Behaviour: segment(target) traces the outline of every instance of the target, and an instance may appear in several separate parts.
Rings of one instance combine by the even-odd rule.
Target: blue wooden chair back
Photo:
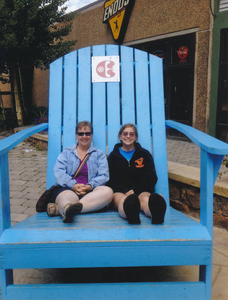
[[[142,146],[152,152],[154,157],[158,178],[158,182],[156,186],[156,191],[164,195],[167,202],[169,200],[165,126],[163,84],[163,74],[162,59],[142,51],[124,46],[110,45],[101,45],[84,48],[70,53],[51,64],[50,69],[49,121],[48,161],[47,172],[47,189],[55,182],[53,172],[53,168],[58,155],[65,147],[72,146],[75,142],[75,132],[76,124],[80,121],[87,120],[92,122],[94,130],[93,142],[95,146],[108,154],[112,151],[113,147],[118,141],[117,135],[121,125],[128,123],[132,123],[136,125],[138,130],[139,136],[138,140]],[[92,82],[91,69],[92,71],[92,58],[98,56],[119,56],[120,62],[120,82]]]

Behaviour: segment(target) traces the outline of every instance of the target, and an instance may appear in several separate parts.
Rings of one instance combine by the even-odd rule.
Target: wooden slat
[[[204,282],[205,284],[205,298],[207,299],[211,299],[212,289],[212,264],[208,265],[202,265],[200,266],[199,281]]]
[[[1,298],[2,300],[6,299],[7,295],[7,287],[11,284],[13,284],[13,270],[6,270],[2,268],[0,270],[0,280],[1,294]]]
[[[53,171],[54,166],[57,158],[62,149],[61,145],[62,143],[62,95],[63,89],[62,91],[63,75],[63,58],[60,58],[51,64],[50,69],[50,75],[49,98],[49,127],[48,136],[49,134],[48,141],[48,154],[47,175],[46,186],[48,188],[54,184],[55,182]]]
[[[7,153],[0,156],[0,197],[1,201],[0,210],[0,235],[2,234],[4,230],[10,227],[10,221],[11,223],[10,216],[10,208],[9,189],[9,174],[8,157],[8,153]]]
[[[66,55],[64,59],[64,95],[63,118],[63,149],[70,146],[74,144],[76,140],[75,136],[76,120],[76,104],[77,98],[76,100],[77,92],[77,50]]]
[[[121,122],[120,117],[120,84],[117,82],[110,82],[112,83],[107,83],[107,106],[108,114],[107,112],[108,126],[108,153],[110,153],[113,149],[114,145],[119,141],[117,135],[118,137],[118,130],[119,132]],[[119,50],[118,46],[114,45],[107,45],[106,55],[119,55]]]
[[[151,104],[152,126],[153,152],[154,160],[157,173],[158,177],[158,181],[156,185],[156,192],[161,193],[166,200],[168,206],[169,204],[169,199],[168,176],[167,156],[166,147],[166,136],[164,107],[163,76],[162,59],[149,54],[150,65],[149,69],[150,75],[150,82]]]
[[[93,109],[93,115],[94,133],[93,137],[94,145],[99,149],[106,153],[106,87],[105,83],[99,83],[101,82],[97,83],[92,83],[92,87],[93,103],[92,107]],[[92,52],[93,52],[93,56],[105,56],[105,46],[103,45],[101,46],[94,46]]]
[[[137,122],[137,126],[139,137],[139,142],[141,143],[142,147],[146,149],[151,152],[151,145],[150,122],[150,114],[149,91],[149,87],[148,64],[148,55],[146,52],[135,50],[135,74],[136,96]]]
[[[61,284],[49,285],[51,284],[23,285],[9,286],[7,289],[8,299],[15,300],[34,300],[47,299],[52,300],[60,299],[58,300],[72,299],[83,300],[94,299],[94,295],[96,295],[96,299],[103,300],[114,300],[118,299],[123,300],[149,299],[158,300],[206,300],[204,290],[205,292],[205,284],[201,282],[194,282],[188,283],[184,282],[176,283],[171,282],[165,283],[156,282],[140,283],[134,282],[132,283],[113,283],[99,284],[101,283],[93,284]]]
[[[121,88],[122,110],[122,124],[131,123],[136,124],[135,115],[135,105],[134,84],[134,64],[133,49],[129,47],[121,47],[121,82],[122,90]]]
[[[200,191],[200,221],[203,226],[206,226],[212,237],[213,235],[213,188],[214,184],[213,171],[213,160],[210,154],[206,153],[205,151],[201,149],[200,170],[200,182],[201,186]]]
[[[9,248],[3,251],[5,268],[9,269],[32,268],[87,268],[120,267],[137,267],[160,266],[168,266],[207,265],[212,264],[212,255],[207,253],[209,250],[212,254],[212,245],[205,241],[202,241],[202,246],[193,241],[191,245],[182,245],[178,241],[172,245],[148,244],[142,242],[125,244],[119,243],[119,246],[112,243],[86,243],[74,244],[74,248],[70,243],[48,245],[48,249],[38,245],[30,245],[26,247],[23,244],[12,247],[10,252]],[[65,257],[61,257],[62,253],[65,253]],[[115,259],[118,252],[118,260]]]
[[[91,122],[91,49],[92,48],[89,47],[78,50],[78,122],[87,120]]]

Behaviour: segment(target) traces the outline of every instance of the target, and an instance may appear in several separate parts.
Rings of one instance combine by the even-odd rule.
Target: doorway
[[[194,82],[195,47],[195,33],[191,33],[191,34],[174,37],[135,45],[133,47],[146,51],[163,59],[164,79],[165,114],[166,119],[170,119],[192,126],[193,106]],[[177,133],[171,130],[170,135],[176,135]]]

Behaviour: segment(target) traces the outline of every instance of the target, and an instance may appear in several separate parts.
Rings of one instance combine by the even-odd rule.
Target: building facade
[[[126,31],[123,41],[118,43],[128,46],[144,50],[163,58],[164,68],[165,104],[166,118],[178,121],[192,126],[207,133],[209,129],[209,119],[211,106],[210,102],[211,82],[211,69],[212,53],[213,31],[214,19],[210,0],[194,0],[190,1],[184,0],[135,0],[129,20],[128,24],[124,24]],[[78,16],[74,19],[72,31],[69,38],[78,40],[74,48],[77,49],[92,45],[103,44],[116,44],[109,26],[107,23],[103,23],[105,11],[105,5],[119,3],[120,7],[124,1],[120,0],[115,0],[103,1],[99,0],[78,11]],[[35,70],[33,81],[33,102],[40,106],[48,106],[48,71]],[[124,0],[127,3],[132,0]],[[216,125],[210,124],[211,128]]]

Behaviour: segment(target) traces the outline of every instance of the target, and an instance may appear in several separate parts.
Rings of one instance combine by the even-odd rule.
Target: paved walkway
[[[10,180],[11,186],[10,194],[11,200],[11,215],[12,225],[26,218],[35,213],[35,205],[37,200],[41,193],[45,190],[47,155],[46,151],[38,151],[28,143],[23,142],[10,152],[9,157]],[[214,254],[213,265],[212,300],[228,300],[228,288],[227,284],[228,272],[228,231],[221,229],[214,227]],[[168,160],[192,166],[199,167],[200,155],[199,149],[191,143],[182,141],[171,140],[167,140],[167,150]],[[53,281],[64,282],[73,274],[68,270],[46,270],[37,269],[33,270],[18,270],[14,271],[15,283],[49,283]],[[187,280],[197,280],[198,272],[197,266],[183,267],[161,268],[161,272],[156,270],[158,277],[165,273],[171,280],[177,280],[184,277]]]
[[[37,200],[41,194],[46,188],[46,175],[47,155],[47,151],[37,151],[35,147],[28,143],[21,143],[14,149],[9,153],[10,186],[11,210],[11,217],[12,225],[27,218],[28,217],[36,213],[35,206]]]
[[[194,143],[182,140],[171,139],[167,139],[167,156],[169,161],[176,162],[185,165],[196,167],[200,168],[200,148],[194,144]]]

